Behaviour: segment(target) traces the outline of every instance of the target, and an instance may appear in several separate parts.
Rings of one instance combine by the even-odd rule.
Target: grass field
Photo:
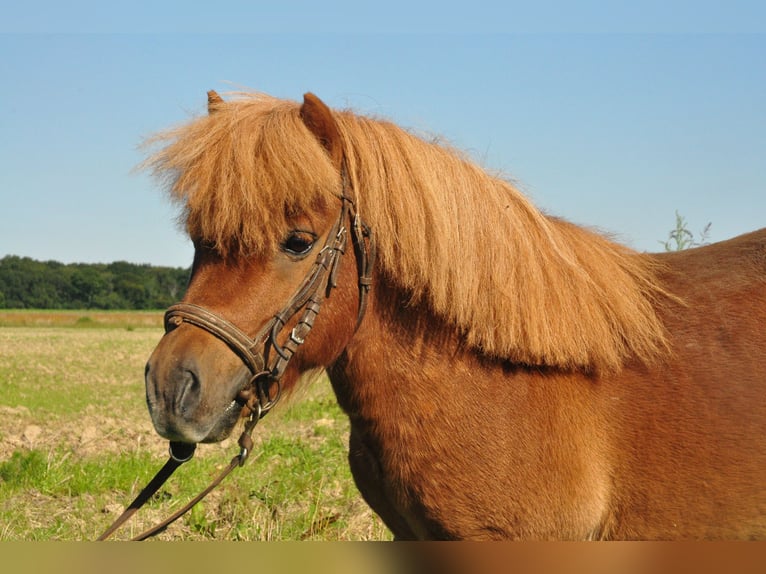
[[[166,459],[167,443],[154,433],[144,402],[143,373],[145,361],[162,334],[160,312],[86,312],[0,311],[0,540],[93,540],[110,524]],[[321,378],[311,383],[287,406],[282,405],[259,424],[254,433],[255,447],[252,457],[196,508],[157,538],[166,540],[388,540],[391,535],[356,492],[346,459],[348,422],[336,404],[328,382]],[[166,517],[199,491],[238,451],[233,439],[217,445],[200,445],[194,459],[185,465],[115,538],[124,540]]]

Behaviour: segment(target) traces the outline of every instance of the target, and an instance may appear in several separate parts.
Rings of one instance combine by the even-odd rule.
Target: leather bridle
[[[366,311],[376,253],[375,244],[371,229],[361,220],[354,202],[348,194],[348,181],[345,165],[341,171],[342,185],[340,214],[329,233],[309,273],[285,306],[251,338],[231,322],[215,313],[195,304],[179,303],[168,308],[163,319],[166,333],[185,323],[201,328],[223,341],[238,355],[251,373],[248,384],[238,392],[235,400],[249,411],[248,419],[238,441],[240,452],[209,486],[182,508],[160,524],[132,539],[143,540],[159,533],[189,510],[215,487],[235,468],[244,464],[253,447],[251,433],[257,422],[273,408],[281,396],[281,380],[291,359],[310,332],[323,302],[337,285],[337,277],[342,257],[346,251],[350,232],[357,265],[359,296],[359,303],[355,328],[359,327]],[[97,540],[105,540],[149,499],[180,465],[192,458],[196,445],[171,441],[169,447],[169,459],[125,511]],[[282,330],[300,312],[298,320],[283,344],[279,341]]]
[[[314,263],[312,269],[285,306],[251,338],[230,321],[202,307],[187,303],[174,304],[165,313],[165,331],[169,332],[185,322],[207,331],[226,343],[240,358],[251,372],[250,382],[238,394],[235,400],[250,410],[256,418],[261,418],[275,405],[281,394],[280,381],[292,357],[310,332],[323,302],[337,285],[337,277],[342,257],[346,251],[350,229],[358,270],[359,303],[356,327],[361,323],[366,310],[368,293],[372,283],[372,273],[375,257],[375,246],[370,229],[361,221],[352,199],[345,194],[345,180],[344,176],[344,192],[341,196],[341,211]],[[302,311],[297,323],[283,344],[279,342],[280,334],[291,319]]]

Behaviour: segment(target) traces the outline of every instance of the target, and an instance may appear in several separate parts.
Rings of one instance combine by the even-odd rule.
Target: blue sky
[[[332,106],[385,117],[420,133],[442,136],[488,169],[506,174],[544,211],[615,234],[619,240],[639,250],[659,250],[679,209],[695,232],[711,221],[711,240],[721,240],[766,225],[766,8],[755,2],[727,2],[723,11],[710,2],[577,2],[543,2],[521,9],[507,2],[496,8],[477,2],[434,10],[426,3],[227,2],[221,10],[198,2],[28,2],[4,9],[0,32],[0,253],[67,262],[106,262],[118,260],[185,267],[191,262],[192,248],[174,224],[175,212],[151,178],[132,169],[143,159],[138,146],[145,136],[205,111],[205,91],[249,88],[296,100],[311,90]]]

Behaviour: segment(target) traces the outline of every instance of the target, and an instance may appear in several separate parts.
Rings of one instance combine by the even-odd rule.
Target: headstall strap
[[[252,450],[253,443],[251,434],[258,421],[272,409],[281,396],[280,380],[287,368],[289,361],[308,335],[320,310],[321,304],[336,286],[341,259],[346,250],[350,230],[357,264],[359,299],[356,329],[360,326],[366,310],[376,253],[374,238],[371,229],[361,221],[354,202],[347,194],[349,182],[344,159],[341,171],[342,185],[340,214],[317,257],[312,269],[283,309],[267,322],[255,336],[251,338],[230,321],[200,306],[188,303],[179,303],[170,307],[164,315],[164,328],[168,333],[185,322],[207,331],[227,344],[240,358],[252,374],[249,384],[238,393],[236,400],[251,411],[239,440],[240,451],[210,485],[182,508],[160,524],[137,536],[132,540],[144,540],[159,533],[189,510],[216,486],[237,466],[242,466]],[[191,459],[196,445],[170,442],[170,458],[126,510],[97,540],[105,540],[149,499],[181,464]],[[280,344],[278,338],[285,325],[302,309],[301,315],[285,341]],[[271,349],[276,354],[272,365],[268,367]]]

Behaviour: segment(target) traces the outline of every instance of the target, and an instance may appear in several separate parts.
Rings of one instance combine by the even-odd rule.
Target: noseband
[[[251,338],[230,321],[198,305],[181,303],[172,306],[166,311],[164,321],[166,334],[185,322],[207,331],[227,344],[240,358],[251,372],[250,381],[238,394],[235,400],[249,410],[252,423],[256,422],[272,409],[282,395],[280,381],[292,357],[312,329],[322,303],[337,285],[337,277],[342,257],[346,250],[350,229],[358,270],[359,303],[356,328],[361,324],[367,305],[367,296],[372,283],[372,273],[375,257],[375,246],[370,228],[363,223],[351,198],[346,194],[347,178],[344,170],[340,213],[314,263],[311,270],[286,305]],[[300,317],[284,343],[279,342],[281,332],[292,318],[299,313]]]

